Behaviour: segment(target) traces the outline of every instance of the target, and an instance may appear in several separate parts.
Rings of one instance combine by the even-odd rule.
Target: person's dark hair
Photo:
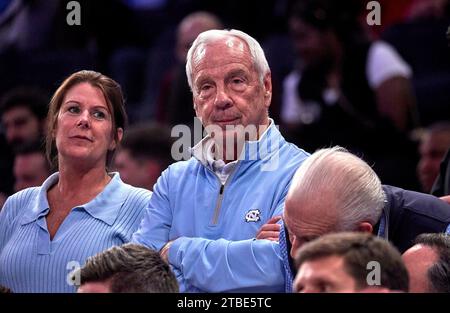
[[[414,244],[419,244],[427,246],[431,248],[435,251],[438,256],[437,262],[430,267],[427,272],[428,278],[430,284],[431,292],[446,293],[450,293],[450,235],[445,234],[441,233],[435,233],[431,234],[422,234],[417,237]]]
[[[141,125],[128,129],[123,138],[119,148],[128,150],[131,156],[135,159],[139,160],[143,159],[146,160],[151,159],[156,161],[160,164],[162,169],[167,168],[173,161],[171,154],[171,150],[174,139],[171,135],[170,129],[163,126],[154,124],[156,125]]]
[[[36,87],[28,87],[22,86],[13,89],[6,93],[2,98],[0,102],[0,115],[2,115],[6,112],[14,108],[19,107],[24,107],[28,108],[37,119],[41,121],[45,119],[47,115],[48,107],[48,98],[45,92],[41,90]]]
[[[46,139],[46,152],[48,160],[56,166],[57,156],[54,134],[57,124],[57,120],[59,111],[63,102],[64,98],[69,90],[76,85],[82,83],[88,83],[92,86],[100,89],[104,95],[108,108],[111,112],[114,137],[118,143],[117,133],[117,129],[121,127],[124,131],[127,123],[127,117],[124,105],[124,99],[120,85],[112,79],[98,72],[84,70],[75,73],[66,78],[62,84],[58,88],[54,94],[50,102],[49,108],[47,126],[48,124]],[[110,165],[114,152],[114,151],[108,151],[106,166]]]
[[[11,289],[8,288],[2,285],[0,285],[0,293],[12,293]]]
[[[297,270],[305,261],[313,261],[322,258],[332,256],[339,256],[343,257],[345,271],[355,280],[356,286],[359,290],[369,287],[367,283],[367,276],[369,272],[367,265],[374,260],[380,264],[380,287],[385,287],[393,290],[408,291],[409,279],[407,271],[400,254],[396,248],[383,239],[374,236],[368,233],[354,233],[344,232],[325,235],[313,241],[307,243],[300,248],[297,253],[296,262]]]
[[[158,252],[141,245],[128,243],[120,246],[115,246],[96,255],[89,258],[86,263],[79,271],[81,285],[90,282],[100,282],[109,281],[111,292],[116,293],[174,293],[179,292],[179,287],[176,279],[168,264],[163,261]]]
[[[358,19],[359,14],[363,11],[362,1],[356,0],[344,0],[340,1],[330,0],[297,0],[292,4],[290,18],[295,18],[300,19],[306,23],[321,31],[331,30],[336,33],[339,39],[344,42],[352,41],[356,38],[363,36],[363,31]]]

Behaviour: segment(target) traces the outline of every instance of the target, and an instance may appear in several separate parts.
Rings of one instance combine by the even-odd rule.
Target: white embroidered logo
[[[257,209],[252,209],[254,210],[249,210],[246,214],[245,218],[246,222],[256,222],[260,221],[261,218],[260,217],[261,212]]]

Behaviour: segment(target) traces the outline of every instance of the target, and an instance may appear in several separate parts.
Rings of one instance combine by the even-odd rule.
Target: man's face
[[[438,257],[435,251],[430,247],[423,245],[419,244],[412,247],[405,252],[402,256],[402,258],[407,269],[409,277],[409,291],[411,292],[418,293],[431,292],[427,273],[429,268],[437,261]]]
[[[37,117],[25,106],[18,106],[4,112],[2,116],[2,123],[5,129],[6,137],[9,144],[14,146],[33,141],[37,140],[41,134],[41,124]]]
[[[304,244],[317,238],[325,234],[333,232],[336,224],[336,215],[332,209],[325,209],[328,205],[320,206],[316,206],[312,203],[301,205],[299,202],[291,200],[288,198],[285,204],[284,221],[289,231],[289,237],[291,244],[291,249],[290,254],[292,258],[295,258],[297,250]]]
[[[446,152],[450,147],[450,132],[441,132],[439,133],[429,134],[425,136],[421,143],[419,150],[420,156],[420,160],[417,168],[418,176],[424,192],[430,192],[435,180],[439,174],[440,164]]]
[[[294,291],[301,293],[319,293],[328,292],[333,293],[346,292],[348,293],[357,291],[355,280],[345,270],[343,257],[341,256],[332,255],[313,260],[305,261],[300,267],[294,281]]]
[[[40,186],[45,180],[49,175],[49,170],[46,159],[43,153],[36,152],[28,154],[16,156],[14,163],[14,172],[15,180],[14,189],[16,192],[29,187]]]
[[[157,161],[150,160],[148,159],[138,160],[132,157],[128,149],[120,149],[116,154],[114,161],[114,167],[120,174],[121,179],[126,183],[136,187],[145,188],[149,190],[152,190],[155,183],[160,175],[162,170],[161,167]]]
[[[235,132],[226,131],[227,127],[240,125],[244,127],[249,125],[260,126],[267,126],[269,122],[268,117],[268,109],[270,104],[272,88],[270,74],[266,74],[262,83],[252,61],[251,55],[245,42],[233,36],[222,36],[214,42],[199,46],[196,50],[193,59],[193,70],[192,74],[193,86],[193,94],[196,113],[205,127],[212,125],[225,132],[226,137]]]

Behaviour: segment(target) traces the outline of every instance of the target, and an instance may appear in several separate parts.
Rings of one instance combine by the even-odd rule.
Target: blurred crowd
[[[383,183],[428,193],[439,170],[439,164],[450,145],[450,54],[445,34],[450,23],[450,0],[380,0],[381,25],[368,25],[366,19],[369,11],[364,0],[327,1],[257,0],[240,1],[168,0],[79,0],[81,25],[69,25],[66,18],[71,11],[66,0],[0,0],[0,112],[1,118],[0,141],[0,199],[26,187],[40,185],[53,170],[45,158],[42,141],[49,96],[66,77],[77,70],[90,69],[102,72],[117,81],[123,89],[130,125],[113,167],[119,170],[124,181],[150,190],[159,174],[171,162],[170,147],[173,140],[170,136],[170,127],[178,124],[193,125],[192,98],[185,73],[186,52],[198,34],[209,29],[233,28],[243,30],[261,42],[272,72],[273,94],[270,115],[288,140],[311,152],[319,148],[335,145],[344,146],[371,164]],[[150,151],[154,146],[161,147],[160,151]],[[145,174],[142,182],[137,173]]]
[[[263,1],[149,0],[0,0],[0,292],[253,292],[449,292],[450,202],[449,188],[450,163],[450,0],[382,0],[378,1],[356,0],[267,0]],[[173,163],[188,154],[187,161]],[[366,271],[374,265],[374,276]],[[192,149],[187,150],[185,134]]]

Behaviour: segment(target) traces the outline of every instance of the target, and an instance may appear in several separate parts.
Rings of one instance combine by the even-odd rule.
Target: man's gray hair
[[[294,176],[287,198],[300,199],[306,203],[314,203],[314,205],[329,205],[329,209],[335,209],[338,213],[334,231],[355,231],[359,223],[368,222],[373,226],[380,220],[385,198],[379,178],[368,164],[342,147],[336,147],[318,150],[303,162]]]
[[[188,52],[186,66],[186,73],[189,86],[193,92],[192,69],[192,62],[197,50],[201,45],[205,45],[222,37],[233,36],[243,40],[248,46],[255,68],[259,75],[260,81],[262,83],[265,75],[271,72],[263,50],[258,42],[252,37],[241,31],[232,29],[230,30],[209,30],[202,33],[196,38]]]

